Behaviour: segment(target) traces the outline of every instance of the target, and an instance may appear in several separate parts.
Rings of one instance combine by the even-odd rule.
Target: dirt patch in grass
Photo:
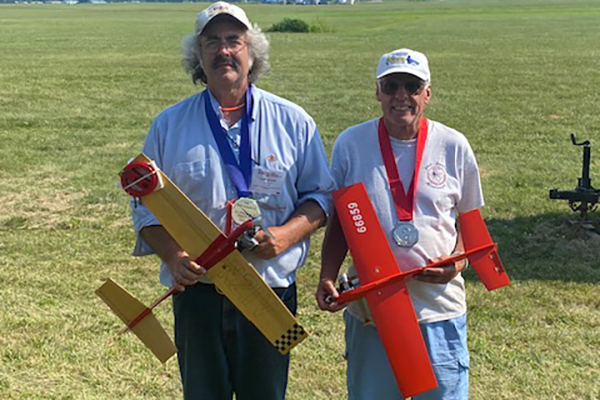
[[[0,184],[3,190],[0,194],[0,204],[2,204],[2,212],[0,216],[0,229],[37,229],[58,224],[69,218],[69,214],[83,194],[61,189],[69,179],[64,173],[59,173],[56,167],[51,164],[39,165],[36,170],[29,171],[23,176],[2,177]]]
[[[3,205],[3,214],[0,218],[0,228],[13,229],[38,229],[57,225],[69,219],[71,211],[76,205],[82,194],[55,191],[46,193],[35,190],[31,190],[26,189],[19,193],[10,193],[0,196],[0,201]]]
[[[543,221],[537,224],[531,237],[533,242],[552,246],[552,254],[557,257],[570,257],[574,256],[583,258],[591,261],[600,259],[600,225],[597,220],[597,218],[593,218],[588,221],[584,222],[575,217],[565,217],[563,218]]]

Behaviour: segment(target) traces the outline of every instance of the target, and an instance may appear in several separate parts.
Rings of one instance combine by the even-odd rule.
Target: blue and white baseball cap
[[[430,82],[431,78],[428,61],[425,55],[419,52],[407,48],[403,48],[383,55],[380,59],[377,70],[377,80],[387,75],[395,73],[404,73],[413,75],[426,82]]]

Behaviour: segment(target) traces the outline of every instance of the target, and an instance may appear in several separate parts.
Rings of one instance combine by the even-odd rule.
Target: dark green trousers
[[[235,392],[236,400],[284,400],[289,367],[289,355],[283,356],[275,348],[241,312],[224,296],[218,293],[213,285],[199,283],[175,295],[173,301],[175,320],[175,341],[177,349],[185,400],[230,400]],[[292,284],[289,288],[279,288],[273,289],[295,316],[297,306],[296,285]]]

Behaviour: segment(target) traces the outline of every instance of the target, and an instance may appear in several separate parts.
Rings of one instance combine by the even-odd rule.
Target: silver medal
[[[419,237],[419,233],[418,231],[412,222],[404,221],[400,221],[393,230],[392,233],[394,239],[397,245],[401,247],[411,247],[415,245],[418,241]]]
[[[264,223],[260,208],[256,200],[248,197],[242,197],[235,202],[232,207],[232,219],[236,224],[240,225],[249,220],[253,222],[255,226],[260,227],[272,240],[276,240],[274,236],[268,229]]]
[[[259,217],[261,214],[260,208],[256,200],[248,197],[242,197],[237,200],[233,205],[232,210],[232,218],[235,223],[239,225],[243,224],[246,220],[253,220]]]

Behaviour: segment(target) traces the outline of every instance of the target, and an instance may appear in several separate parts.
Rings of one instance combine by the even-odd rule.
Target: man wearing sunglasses
[[[164,110],[154,121],[142,149],[206,215],[224,232],[247,219],[243,213],[232,212],[237,206],[251,218],[260,217],[263,228],[246,241],[247,249],[242,253],[292,312],[296,311],[295,273],[308,256],[310,234],[325,222],[331,203],[330,194],[335,184],[329,170],[319,131],[313,119],[301,107],[253,86],[261,74],[268,70],[269,41],[257,26],[253,26],[241,8],[224,2],[216,2],[197,15],[194,33],[184,40],[184,66],[194,83],[201,82],[207,89]],[[203,266],[193,262],[142,203],[131,209],[137,238],[134,255],[157,253],[161,259],[161,282],[181,290],[174,297],[175,337],[185,399],[230,400],[234,394],[238,400],[284,400],[290,358],[281,354],[207,279]]]
[[[397,262],[405,270],[426,265],[463,249],[456,221],[459,214],[483,206],[483,199],[478,168],[474,155],[464,135],[440,123],[423,117],[432,94],[430,69],[427,58],[422,53],[408,49],[400,49],[382,56],[377,69],[376,96],[381,106],[383,116],[352,127],[341,133],[334,145],[331,162],[332,172],[339,188],[359,182],[364,183]],[[436,377],[439,388],[413,396],[414,400],[467,400],[469,359],[467,344],[465,291],[461,272],[467,265],[466,261],[458,261],[436,268],[429,268],[406,282]],[[401,399],[402,397],[366,303],[359,301],[350,304],[344,314],[346,328],[347,381],[349,400]],[[344,307],[328,298],[337,298],[336,279],[347,252],[347,246],[337,215],[331,214],[323,243],[321,279],[316,295],[320,309],[334,312]],[[402,318],[402,315],[391,315],[387,318]],[[349,275],[356,274],[351,265]]]

